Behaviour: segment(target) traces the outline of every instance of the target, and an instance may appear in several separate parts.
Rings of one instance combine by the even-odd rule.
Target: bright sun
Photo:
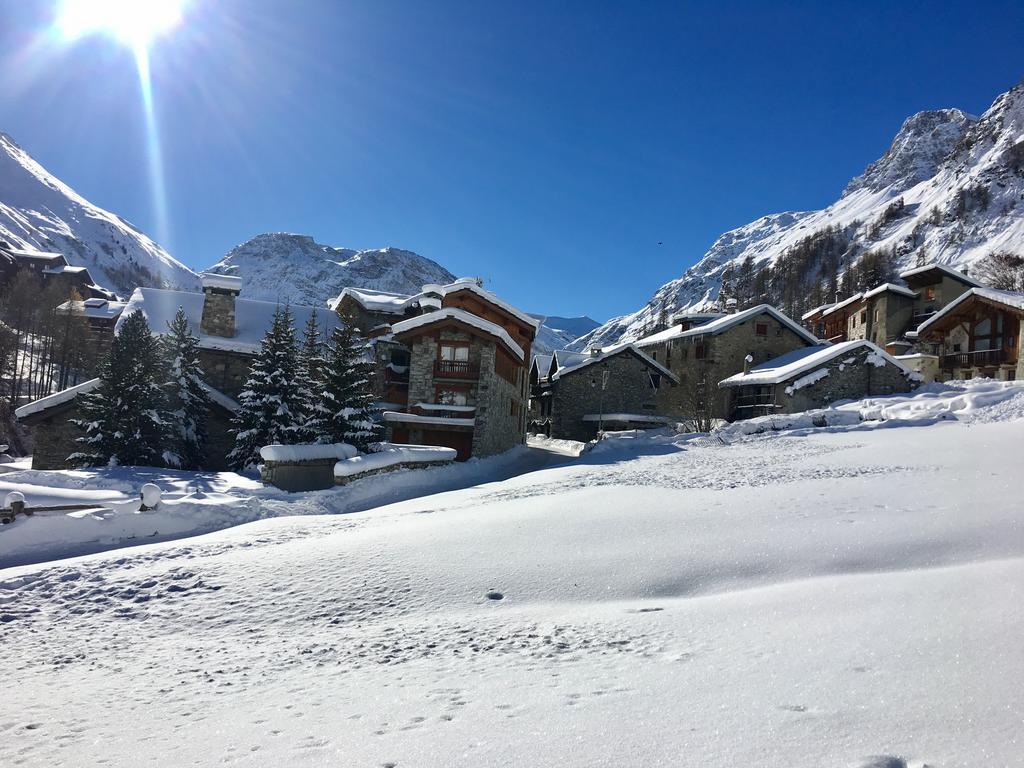
[[[145,49],[154,38],[178,25],[182,17],[182,10],[185,0],[62,0],[58,11],[57,27],[66,39],[73,39],[94,33],[106,34],[135,49]]]

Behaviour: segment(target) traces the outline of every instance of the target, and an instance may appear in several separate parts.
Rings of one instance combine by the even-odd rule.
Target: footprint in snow
[[[487,599],[494,601],[501,601],[504,597],[503,593],[496,591],[490,591],[486,593]]]

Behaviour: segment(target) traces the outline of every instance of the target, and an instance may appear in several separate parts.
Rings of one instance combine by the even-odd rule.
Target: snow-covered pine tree
[[[297,436],[299,442],[308,443],[329,442],[326,434],[328,417],[330,413],[324,402],[324,375],[325,369],[324,346],[315,309],[311,314],[303,330],[303,338],[296,375],[296,387],[301,404],[300,430]]]
[[[81,418],[71,420],[86,432],[79,440],[83,449],[68,457],[68,461],[79,466],[128,465],[161,465],[173,463],[175,456],[169,451],[170,421],[166,409],[165,394],[161,386],[165,369],[159,341],[152,335],[144,314],[138,310],[127,317],[112,342],[109,356],[100,368],[98,388],[80,397]]]
[[[164,386],[167,398],[167,407],[173,420],[173,449],[179,458],[179,466],[186,469],[197,469],[203,466],[205,457],[206,421],[209,401],[200,364],[198,339],[191,331],[183,308],[179,308],[174,319],[168,323],[169,333],[162,339],[168,370]]]
[[[369,444],[381,440],[382,428],[372,417],[374,397],[371,388],[373,364],[369,358],[369,349],[355,325],[347,318],[343,317],[340,324],[332,332],[327,350],[323,400],[328,412],[325,434],[325,442],[343,442],[351,444],[362,451],[368,450]]]
[[[259,463],[259,451],[262,446],[273,444],[293,444],[300,441],[303,403],[295,385],[295,377],[300,362],[293,319],[288,307],[275,309],[272,323],[264,337],[243,391],[238,398],[240,407],[234,422],[235,445],[228,457],[230,466],[240,469]]]

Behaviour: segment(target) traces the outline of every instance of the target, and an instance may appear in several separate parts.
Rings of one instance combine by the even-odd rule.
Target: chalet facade
[[[68,317],[81,319],[86,323],[96,351],[100,357],[105,357],[109,350],[114,334],[114,330],[119,319],[126,306],[126,302],[114,301],[102,298],[91,298],[83,300],[70,300],[56,307],[57,314]]]
[[[455,448],[459,460],[496,454],[525,442],[529,390],[530,352],[539,322],[483,288],[476,279],[463,279],[447,285],[427,285],[419,294],[407,295],[348,288],[330,305],[355,323],[371,341],[376,365],[373,387],[383,407],[388,439],[392,442]]]
[[[928,264],[899,273],[900,283],[885,283],[865,292],[860,292],[839,301],[816,308],[804,314],[801,319],[805,327],[821,339],[834,343],[850,340],[868,340],[894,354],[909,352],[917,343],[914,333],[919,325],[965,292],[981,285],[963,273],[941,264]]]
[[[680,421],[685,421],[697,415],[726,420],[731,414],[729,396],[718,387],[718,382],[745,369],[748,356],[753,364],[757,364],[794,350],[818,345],[818,339],[803,327],[770,305],[761,305],[733,314],[727,314],[699,324],[681,322],[666,330],[635,342],[637,348],[670,371],[678,382],[676,386],[660,388],[657,395],[656,412]]]
[[[232,446],[229,431],[232,417],[238,406],[235,400],[243,389],[263,337],[270,326],[277,307],[275,303],[241,299],[241,278],[218,275],[202,275],[202,293],[145,288],[136,289],[124,307],[106,308],[110,312],[117,311],[117,324],[137,310],[144,313],[153,333],[164,334],[180,306],[185,312],[191,329],[198,339],[200,361],[211,402],[207,426],[208,434],[207,455],[208,469],[227,469],[226,457]],[[97,387],[99,379],[93,379],[23,406],[14,412],[18,420],[34,428],[33,470],[66,468],[66,457],[78,450],[77,438],[82,434],[69,420],[77,417],[76,397]],[[338,323],[337,315],[330,311],[300,306],[290,306],[296,325],[301,328],[315,311],[326,336]]]
[[[938,378],[942,380],[985,377],[1003,380],[1024,379],[1024,357],[1021,346],[1021,332],[1024,319],[1024,293],[977,287],[959,296],[924,322],[917,330],[920,342],[938,347]]]
[[[658,413],[658,394],[663,388],[675,386],[679,379],[632,343],[603,350],[593,350],[588,353],[562,353],[561,358],[566,363],[559,365],[559,352],[547,357],[548,369],[541,371],[542,361],[534,366],[537,376],[535,381],[531,370],[530,431],[561,439],[588,441],[594,438],[599,431],[657,427],[672,423],[672,419]]]
[[[112,301],[118,299],[114,293],[98,285],[85,266],[71,266],[62,254],[43,252],[16,247],[4,241],[0,241],[0,283],[9,284],[20,271],[28,271],[38,276],[44,286],[59,285],[67,295],[74,289],[83,298],[98,298]]]
[[[823,407],[838,400],[851,399],[909,391],[918,385],[920,377],[873,342],[862,339],[797,349],[773,359],[752,366],[719,382],[718,386],[728,396],[730,421],[779,413],[792,413]]]

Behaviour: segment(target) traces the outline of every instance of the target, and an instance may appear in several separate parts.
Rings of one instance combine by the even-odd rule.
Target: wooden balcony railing
[[[940,362],[941,367],[945,369],[983,367],[997,365],[1010,362],[1004,348],[990,350],[981,350],[943,355]]]
[[[434,378],[468,379],[473,380],[479,378],[479,368],[477,364],[469,361],[436,360],[434,364]]]

